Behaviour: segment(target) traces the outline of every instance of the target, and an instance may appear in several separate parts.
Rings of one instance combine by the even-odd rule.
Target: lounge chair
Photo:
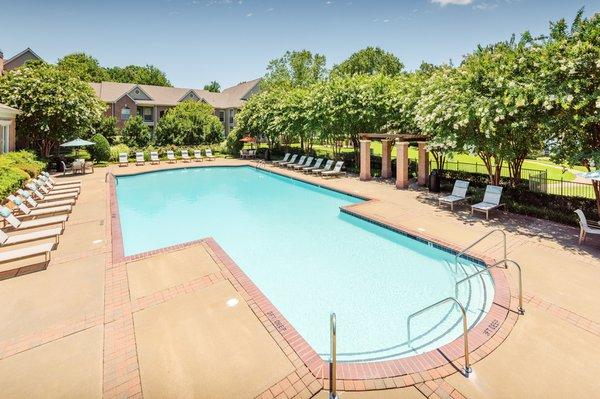
[[[57,181],[53,179],[51,175],[47,172],[42,170],[41,175],[42,175],[48,178],[52,185],[56,186],[71,185],[79,184],[80,185],[82,184],[82,180],[75,180]]]
[[[60,213],[69,213],[73,210],[71,205],[60,205],[52,207],[41,208],[37,209],[30,209],[21,199],[16,197],[13,195],[9,195],[7,198],[17,207],[22,214],[21,217],[35,217],[39,216],[55,214]]]
[[[177,163],[177,160],[174,154],[174,152],[169,150],[168,152],[167,150],[167,159],[169,163]]]
[[[600,235],[600,225],[598,222],[588,221],[586,217],[583,212],[579,209],[575,210],[575,212],[579,216],[580,231],[579,240],[579,244],[582,244],[585,240],[588,234],[596,235]]]
[[[298,154],[294,154],[286,161],[280,161],[275,165],[278,166],[282,167],[284,166],[291,163],[294,163],[298,156]]]
[[[486,219],[489,219],[489,211],[502,207],[506,208],[504,203],[500,203],[502,190],[501,186],[488,185],[485,192],[483,201],[479,203],[475,204],[471,206],[471,214],[473,215],[474,211],[482,212],[486,214]]]
[[[38,190],[43,192],[46,194],[60,194],[69,193],[73,192],[79,194],[80,192],[80,186],[65,187],[61,188],[57,187],[48,188],[44,183],[44,182],[38,179],[35,179],[31,181],[38,187]]]
[[[309,167],[312,163],[314,159],[314,157],[308,157],[304,163],[305,164],[301,164],[293,165],[292,168],[297,170],[301,169],[305,167]]]
[[[150,163],[153,164],[160,164],[160,160],[157,151],[151,151],[150,156]]]
[[[65,193],[61,194],[45,194],[39,191],[37,186],[33,183],[29,183],[25,186],[34,193],[34,195],[41,201],[52,201],[76,198],[78,197],[78,193],[74,192]]]
[[[307,157],[304,154],[303,157],[302,155],[297,163],[291,162],[284,165],[289,168],[293,168],[295,164],[296,165],[303,165],[304,162]]]
[[[50,254],[55,243],[46,243],[33,246],[27,247],[6,251],[0,252],[0,263],[6,262],[33,256],[45,254],[45,263],[50,262]]]
[[[6,207],[0,207],[0,217],[4,222],[9,224],[15,229],[22,230],[20,229],[34,228],[54,224],[61,224],[64,230],[65,223],[68,219],[68,215],[64,215],[49,217],[35,219],[26,221],[22,221],[16,218],[10,209]]]
[[[203,159],[202,155],[201,150],[194,150],[194,160],[197,162],[201,162]]]
[[[33,209],[44,208],[52,207],[62,205],[75,205],[75,199],[71,198],[60,200],[44,202],[38,202],[34,200],[30,192],[25,190],[20,189],[16,191],[20,197],[28,203],[29,207]]]
[[[323,168],[311,170],[312,173],[319,174],[323,172],[331,170],[334,164],[334,161],[332,160],[328,160]]]
[[[188,150],[181,150],[181,157],[184,163],[185,162],[191,162],[191,158],[189,157]]]
[[[282,160],[277,160],[272,162],[273,165],[279,165],[280,163],[284,163],[289,161],[291,154],[287,152]]]
[[[59,238],[62,233],[62,228],[52,228],[21,234],[9,235],[0,229],[0,247],[2,247],[32,241],[55,237],[55,243],[59,243]]]
[[[141,166],[145,165],[145,161],[144,154],[143,152],[136,152],[136,163],[135,161],[136,166]]]
[[[81,188],[81,181],[65,182],[61,184],[57,184],[51,179],[47,176],[43,174],[40,174],[37,179],[38,180],[44,183],[45,186],[51,189],[54,188],[58,189],[73,188]]]
[[[205,151],[206,156],[209,161],[211,161],[215,160],[215,158],[212,153],[212,150],[209,148],[208,147]]]
[[[318,169],[319,169],[323,161],[323,158],[318,158],[313,166],[306,166],[301,169],[303,172],[307,173],[313,170]]]
[[[127,153],[119,153],[119,165],[120,167],[124,166],[128,166],[129,164]]]
[[[461,180],[456,180],[454,184],[453,190],[451,195],[446,196],[438,198],[438,206],[441,206],[442,203],[450,204],[451,210],[453,211],[453,205],[464,201],[469,198],[467,195],[468,188],[470,182]]]
[[[320,174],[325,177],[332,177],[346,174],[346,172],[342,172],[341,170],[345,162],[341,161],[337,161],[333,170],[320,172],[322,173]]]

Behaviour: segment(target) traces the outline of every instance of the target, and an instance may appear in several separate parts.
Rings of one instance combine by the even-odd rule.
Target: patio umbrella
[[[250,136],[246,136],[239,140],[240,142],[247,143],[251,143],[251,149],[252,147],[252,143],[256,142],[256,140],[255,138]]]
[[[62,147],[76,147],[76,154],[78,154],[79,147],[83,147],[88,146],[95,145],[96,143],[78,138],[71,141],[69,141],[60,145]]]
[[[577,176],[588,179],[595,180],[600,180],[600,170],[595,170],[597,171],[593,171],[584,173],[577,174]]]

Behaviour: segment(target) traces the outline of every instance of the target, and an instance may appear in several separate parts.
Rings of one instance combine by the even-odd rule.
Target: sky
[[[504,40],[528,30],[534,34],[542,34],[548,31],[548,22],[563,18],[571,21],[579,8],[584,7],[586,16],[600,11],[600,0],[296,0],[106,0],[100,1],[78,0],[0,0],[0,48],[7,59],[29,46],[46,61],[53,63],[66,54],[83,51],[96,57],[102,66],[115,66],[152,64],[165,71],[173,86],[200,88],[214,79],[226,87],[264,75],[269,60],[279,57],[289,50],[307,49],[325,55],[329,69],[358,50],[368,46],[378,46],[397,55],[409,71],[418,67],[422,61],[438,64],[451,60],[456,64],[477,46]]]

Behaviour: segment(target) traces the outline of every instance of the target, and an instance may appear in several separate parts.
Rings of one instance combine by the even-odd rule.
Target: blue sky
[[[379,46],[396,54],[410,70],[415,68],[423,61],[439,63],[452,59],[456,63],[479,43],[485,44],[509,38],[511,34],[530,30],[533,34],[546,33],[549,21],[564,17],[571,21],[579,7],[585,7],[587,15],[600,11],[600,0],[399,0],[395,1],[357,0],[158,0],[101,1],[61,0],[44,1],[22,0],[0,0],[0,49],[9,57],[29,46],[49,63],[70,52],[83,51],[92,54],[105,66],[134,64],[153,64],[165,71],[174,86],[200,87],[212,80],[217,80],[225,87],[263,75],[268,61],[283,54],[287,50],[306,49],[326,55],[329,67],[347,58],[352,52],[370,45]]]

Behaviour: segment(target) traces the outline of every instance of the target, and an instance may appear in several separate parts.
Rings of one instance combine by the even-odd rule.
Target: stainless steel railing
[[[435,307],[448,302],[452,302],[459,306],[462,314],[463,326],[464,354],[465,363],[464,370],[464,374],[468,377],[472,370],[469,359],[468,331],[467,316],[466,311],[462,304],[454,297],[447,297],[408,316],[407,321],[407,328],[408,346],[411,342],[410,324],[413,317],[421,314]]]
[[[329,395],[330,399],[338,399],[337,390],[337,375],[336,371],[337,365],[337,345],[336,340],[337,336],[336,325],[336,317],[335,313],[331,313],[330,318],[330,343],[331,347],[330,366],[330,393]]]
[[[502,233],[503,237],[503,261],[506,262],[507,258],[507,244],[506,233],[501,229],[495,229],[483,236],[466,247],[461,251],[455,255],[455,264],[458,263],[458,259],[465,254],[472,248],[481,242],[485,239],[493,234],[498,232]]]

